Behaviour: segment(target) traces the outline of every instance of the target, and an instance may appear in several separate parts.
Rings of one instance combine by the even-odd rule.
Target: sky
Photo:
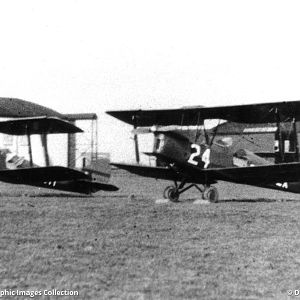
[[[177,108],[182,106],[197,105],[211,106],[294,100],[300,99],[300,37],[299,1],[253,0],[249,1],[149,0],[62,0],[44,0],[9,0],[0,2],[0,96],[21,98],[44,105],[63,113],[96,112],[99,118],[99,151],[110,152],[113,161],[131,161],[134,157],[133,145],[130,132],[131,128],[105,114],[106,110]]]

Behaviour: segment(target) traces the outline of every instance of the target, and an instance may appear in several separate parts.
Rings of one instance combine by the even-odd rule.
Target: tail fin
[[[91,177],[92,175],[93,180],[103,183],[108,183],[111,175],[111,171],[110,160],[107,158],[98,158],[90,163],[90,164],[82,168],[83,171],[90,173]]]

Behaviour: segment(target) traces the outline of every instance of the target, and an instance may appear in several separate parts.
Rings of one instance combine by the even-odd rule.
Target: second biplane
[[[300,194],[299,136],[300,132],[300,101],[291,101],[245,105],[209,107],[189,107],[177,109],[151,110],[107,111],[107,113],[126,123],[133,125],[137,164],[113,163],[113,165],[139,175],[149,177],[174,181],[174,186],[168,186],[164,192],[164,196],[172,201],[178,201],[180,195],[192,187],[196,187],[201,193],[203,198],[217,203],[220,194],[214,185],[218,180],[281,190]],[[144,154],[155,157],[157,162],[157,166],[139,165],[138,133],[154,132],[155,140],[153,151]],[[205,120],[219,120],[219,124],[208,130],[205,126]]]
[[[0,117],[10,118],[7,120],[0,121],[0,133],[11,135],[27,136],[28,152],[29,160],[14,154],[8,149],[4,149],[0,150],[0,181],[17,184],[22,184],[87,194],[91,194],[100,190],[111,191],[119,190],[117,187],[108,183],[110,175],[110,168],[108,163],[98,163],[78,169],[60,166],[50,166],[50,162],[48,150],[47,137],[50,134],[73,134],[83,131],[70,122],[64,119],[64,115],[42,106],[23,100],[12,98],[0,98]],[[40,135],[45,157],[45,166],[41,167],[34,164],[33,160],[31,140],[31,135]]]

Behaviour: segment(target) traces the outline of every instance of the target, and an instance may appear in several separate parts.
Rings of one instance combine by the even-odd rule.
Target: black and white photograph
[[[300,2],[295,0],[212,1],[196,0],[86,0],[26,0],[0,1],[0,299],[75,299],[146,300],[201,299],[208,300],[297,299],[300,294]]]

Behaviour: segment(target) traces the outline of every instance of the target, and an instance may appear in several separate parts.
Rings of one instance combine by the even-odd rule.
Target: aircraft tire
[[[217,188],[213,186],[212,186],[208,188],[203,192],[203,199],[208,200],[212,203],[217,203],[219,199],[219,194]]]
[[[179,194],[175,187],[172,186],[168,191],[168,199],[172,202],[178,202],[179,196]]]
[[[171,185],[169,186],[168,186],[164,189],[163,196],[164,199],[168,199],[169,198],[168,195],[170,189],[173,188],[175,188]]]

